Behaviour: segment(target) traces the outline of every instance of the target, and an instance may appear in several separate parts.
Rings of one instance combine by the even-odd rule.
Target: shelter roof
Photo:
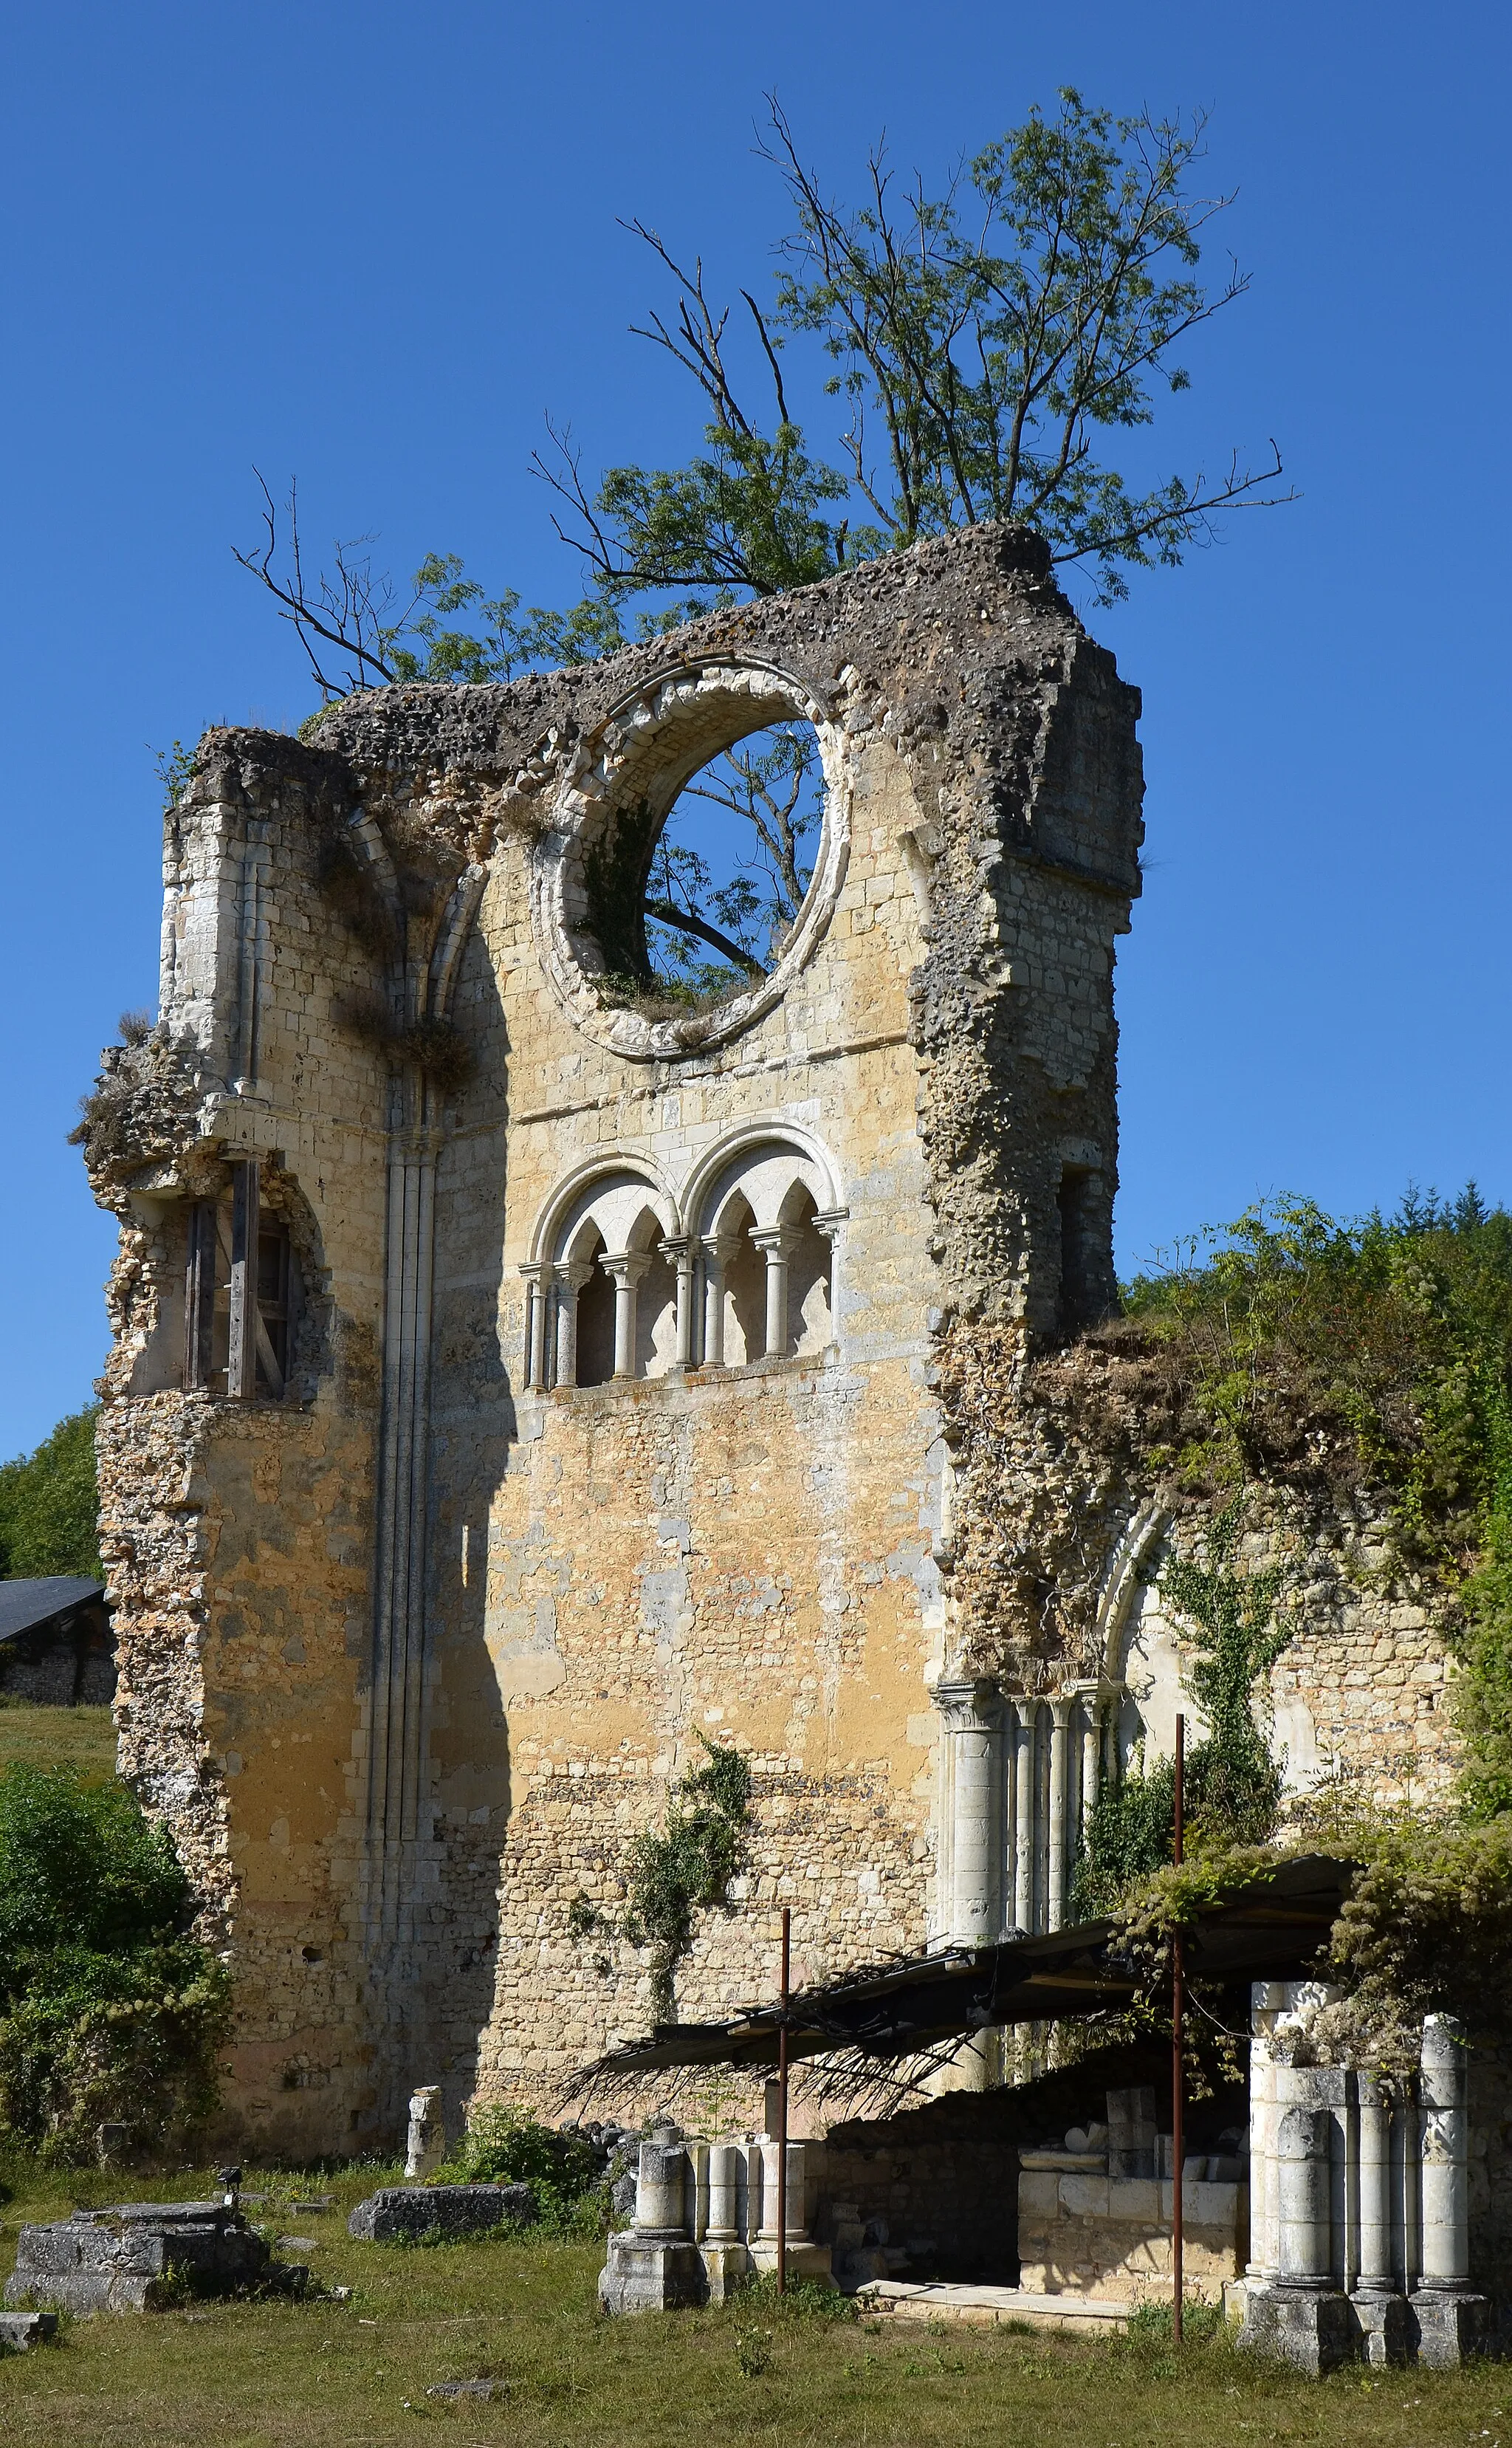
[[[1120,1951],[1120,1925],[1105,1918],[1040,1936],[1017,1937],[982,1949],[938,1949],[792,1995],[786,2015],[791,2060],[852,2052],[877,2062],[920,2055],[976,2031],[1010,2023],[1071,2018],[1126,2008],[1141,1994],[1147,1976]],[[1329,1856],[1310,1855],[1291,1859],[1247,1883],[1242,1891],[1204,1912],[1185,1936],[1188,1978],[1243,1982],[1300,1979],[1311,1973],[1352,1883],[1353,1865]],[[660,2025],[647,2037],[609,2054],[573,2078],[568,2095],[663,2069],[720,2065],[756,2070],[775,2066],[784,2014],[779,2003],[768,2003],[714,2023]]]

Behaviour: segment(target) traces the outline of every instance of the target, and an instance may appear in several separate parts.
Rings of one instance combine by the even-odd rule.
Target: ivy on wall
[[[626,1906],[618,1933],[634,1946],[651,1948],[653,2020],[661,2024],[676,2019],[676,1974],[692,1944],[696,1912],[727,1902],[729,1884],[740,1866],[751,1824],[752,1773],[748,1762],[735,1749],[712,1743],[699,1732],[705,1759],[672,1785],[663,1829],[642,1831],[631,1844],[626,1871]],[[568,1905],[569,1933],[580,1941],[607,1923],[584,1894]]]

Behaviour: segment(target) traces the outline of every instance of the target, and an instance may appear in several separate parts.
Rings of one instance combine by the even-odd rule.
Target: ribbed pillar
[[[392,1951],[407,1931],[411,1896],[406,1866],[418,1834],[423,1733],[429,1399],[437,1134],[425,1129],[396,1133],[391,1146],[388,1186],[387,1244],[373,1649],[370,1686],[367,1873],[370,1949],[402,1980],[404,1959]]]
[[[1449,2016],[1430,2015],[1424,2023],[1420,2082],[1420,2144],[1422,2198],[1421,2286],[1438,2292],[1469,2289],[1467,2061],[1462,2022]]]

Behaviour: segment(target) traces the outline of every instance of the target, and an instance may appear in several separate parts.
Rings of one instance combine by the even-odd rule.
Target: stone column
[[[1332,2285],[1332,2265],[1330,2211],[1333,2117],[1329,2108],[1292,2103],[1282,2111],[1276,2128],[1278,2262],[1281,2281],[1292,2286],[1325,2289]]]
[[[617,1381],[635,1377],[636,1368],[638,1287],[649,1266],[649,1255],[640,1252],[603,1253],[599,1261],[615,1285],[614,1375]]]
[[[780,1225],[754,1229],[749,1235],[756,1247],[763,1253],[766,1261],[765,1298],[765,1358],[787,1356],[790,1342],[788,1284],[789,1261],[797,1236],[795,1227]]]
[[[1388,2293],[1395,2289],[1391,2190],[1390,2109],[1380,2073],[1366,2068],[1357,2075],[1359,2127],[1359,2253],[1358,2288],[1367,2293]]]
[[[948,1935],[958,1942],[981,1947],[996,1942],[1002,1919],[998,1877],[1001,1786],[998,1730],[999,1697],[990,1683],[959,1681],[937,1684],[932,1697],[942,1716],[946,1755],[944,1787],[949,1817],[949,1867]]]
[[[686,2236],[686,2203],[689,2168],[688,2151],[682,2145],[642,2141],[639,2152],[635,2232],[669,2242],[679,2242]]]
[[[1422,2175],[1421,2288],[1435,2291],[1466,2289],[1469,2285],[1468,2200],[1467,2065],[1463,2025],[1453,2018],[1432,2014],[1425,2021],[1422,2040],[1420,2149]]]
[[[1419,2361],[1433,2368],[1451,2368],[1487,2347],[1491,2305],[1471,2285],[1468,2207],[1468,2066],[1464,2025],[1451,2016],[1432,2015],[1425,2020],[1420,2065],[1421,2281],[1410,2300],[1417,2325]]]
[[[1069,1779],[1070,1718],[1074,1702],[1062,1694],[1052,1702],[1052,1719],[1047,1869],[1046,1927],[1053,1932],[1063,1925],[1066,1896],[1070,1788]]]
[[[577,1383],[578,1328],[578,1298],[592,1271],[592,1262],[578,1261],[558,1267],[556,1271],[556,1353],[555,1381],[558,1387],[575,1387]]]
[[[703,1263],[704,1310],[702,1348],[702,1366],[707,1367],[722,1366],[724,1362],[724,1272],[727,1262],[736,1245],[732,1237],[724,1234],[704,1236],[700,1244]]]
[[[743,2241],[740,2217],[741,2180],[745,2171],[745,2152],[742,2145],[731,2143],[714,2143],[709,2150],[709,2197],[707,2240],[710,2245],[737,2245]]]
[[[443,2163],[447,2152],[441,2089],[437,2086],[421,2086],[410,2097],[405,2177],[407,2182],[424,2181]]]
[[[695,1274],[697,1245],[689,1235],[663,1236],[660,1248],[677,1269],[675,1366],[684,1370],[695,1364],[697,1324]]]
[[[782,2146],[775,2137],[766,2137],[761,2143],[762,2175],[760,2244],[775,2252],[778,2235],[777,2217],[779,2156]],[[790,2244],[806,2239],[804,2143],[793,2140],[787,2143],[786,2235]]]
[[[1035,1930],[1035,1852],[1037,1770],[1035,1734],[1040,1703],[1028,1695],[1013,1698],[1012,1738],[1014,1747],[1014,1888],[1013,1910],[1015,1925],[1027,1935]]]
[[[1253,1983],[1252,1988],[1252,2037],[1250,2061],[1250,2169],[1251,2248],[1246,2276],[1258,2283],[1272,2282],[1279,2275],[1279,2247],[1275,2132],[1279,2114],[1277,2103],[1277,2068],[1270,2045],[1274,2022],[1285,2002],[1285,1988],[1280,1983]]]
[[[552,1270],[540,1262],[522,1266],[520,1271],[526,1289],[526,1384],[528,1390],[543,1390],[545,1384],[545,1364],[547,1342],[546,1304]]]
[[[1083,1720],[1081,1765],[1081,1826],[1083,1843],[1099,1798],[1101,1779],[1102,1701],[1100,1692],[1094,1688],[1083,1693]]]

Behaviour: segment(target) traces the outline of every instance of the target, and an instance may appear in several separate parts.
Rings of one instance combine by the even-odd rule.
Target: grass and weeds
[[[1127,2340],[1097,2341],[875,2321],[808,2288],[785,2305],[765,2285],[718,2309],[608,2322],[596,2307],[602,2247],[531,2234],[428,2250],[356,2244],[345,2232],[350,2208],[397,2169],[370,2166],[245,2174],[247,2190],[274,2196],[249,2211],[273,2231],[309,2240],[288,2255],[309,2263],[324,2287],[351,2286],[351,2300],[198,2304],[169,2312],[67,2323],[61,2344],[5,2361],[0,2376],[7,2440],[18,2448],[391,2448],[428,2425],[458,2444],[510,2442],[510,2448],[686,2448],[747,2438],[794,2448],[972,2448],[972,2443],[1086,2443],[1095,2448],[1206,2448],[1217,2438],[1244,2448],[1329,2441],[1342,2448],[1403,2448],[1502,2437],[1510,2376],[1493,2365],[1456,2375],[1347,2373],[1318,2386],[1240,2358],[1220,2336],[1172,2346],[1168,2317],[1143,2316]],[[66,2177],[15,2155],[0,2164],[10,2193],[0,2216],[7,2266],[21,2220],[63,2216],[75,2201],[203,2196],[208,2170],[127,2181],[88,2171]],[[492,2397],[430,2398],[431,2386],[473,2380],[492,2383]],[[329,2194],[329,2211],[293,2207]]]
[[[84,1783],[93,1786],[108,1783],[115,1775],[117,1744],[110,1706],[45,1706],[0,1695],[0,1774],[15,1764],[30,1769],[60,1768],[73,1771]]]

